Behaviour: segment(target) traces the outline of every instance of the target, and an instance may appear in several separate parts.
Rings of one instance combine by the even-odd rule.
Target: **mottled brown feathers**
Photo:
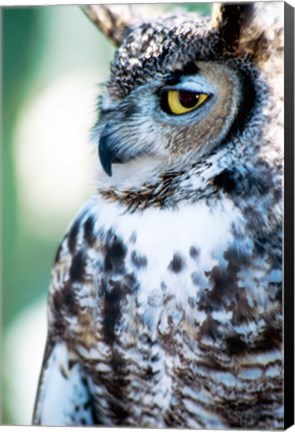
[[[179,12],[160,17],[135,19],[131,22],[109,6],[85,6],[91,18],[118,47],[101,97],[99,116],[92,135],[101,160],[95,193],[68,229],[56,256],[49,293],[49,336],[34,418],[34,424],[127,426],[134,427],[208,429],[283,429],[282,274],[282,250],[283,108],[282,7],[276,2],[254,3],[224,4],[214,8],[213,18]],[[165,108],[163,98],[169,91],[178,96],[182,91],[205,96],[204,103],[188,111],[177,113]]]

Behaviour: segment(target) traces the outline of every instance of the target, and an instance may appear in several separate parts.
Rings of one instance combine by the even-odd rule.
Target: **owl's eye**
[[[205,102],[208,98],[208,94],[194,92],[183,90],[168,90],[170,91],[163,92],[162,95],[161,105],[163,110],[170,114],[179,115],[187,113],[197,108]]]

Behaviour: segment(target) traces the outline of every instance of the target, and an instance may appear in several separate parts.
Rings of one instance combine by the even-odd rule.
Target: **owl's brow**
[[[194,62],[190,61],[191,62],[186,63],[182,69],[178,69],[174,71],[166,78],[165,83],[167,85],[175,85],[180,83],[181,82],[181,78],[185,75],[193,75],[201,73],[199,68]]]

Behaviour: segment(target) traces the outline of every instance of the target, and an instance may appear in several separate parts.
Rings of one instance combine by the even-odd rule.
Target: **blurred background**
[[[101,84],[108,76],[109,65],[113,55],[113,47],[87,19],[78,6],[42,6],[2,8],[2,200],[3,216],[2,239],[2,282],[1,319],[2,323],[1,342],[1,424],[27,425],[31,423],[34,400],[46,337],[46,300],[52,262],[58,245],[69,223],[94,190],[93,178],[95,166],[98,162],[94,145],[89,142],[89,131],[95,120],[95,107]],[[173,9],[183,7],[203,13],[210,13],[210,4],[199,4],[173,5]],[[172,10],[172,5],[152,5],[159,9]]]

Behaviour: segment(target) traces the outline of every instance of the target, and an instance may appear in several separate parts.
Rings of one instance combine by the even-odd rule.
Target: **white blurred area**
[[[15,132],[15,162],[18,185],[18,197],[21,207],[21,214],[27,229],[42,237],[56,234],[56,228],[63,223],[67,225],[83,201],[87,199],[94,189],[93,172],[95,163],[99,163],[94,149],[89,142],[89,131],[95,121],[95,93],[97,89],[89,83],[95,83],[96,77],[86,72],[66,74],[54,81],[39,94],[24,106]]]
[[[87,72],[66,74],[54,81],[23,107],[15,133],[15,165],[18,184],[18,197],[21,207],[20,213],[27,230],[46,238],[57,235],[61,225],[67,225],[81,205],[90,195],[93,189],[93,175],[94,159],[88,137],[89,130],[95,121],[94,98],[95,92],[90,83],[95,83],[95,77]],[[32,304],[17,316],[5,333],[4,342],[4,375],[8,406],[14,417],[15,424],[24,425],[31,425],[34,402],[46,338],[46,297]]]
[[[46,298],[42,298],[33,303],[26,309],[18,315],[14,322],[10,325],[5,334],[3,343],[4,353],[4,384],[6,392],[6,399],[9,407],[14,414],[14,423],[17,425],[30,425],[32,421],[32,416],[38,380],[41,368],[47,333],[47,327]]]
[[[21,207],[20,213],[27,230],[45,239],[58,235],[62,224],[66,227],[84,201],[89,198],[94,188],[94,167],[98,160],[96,154],[89,141],[89,129],[93,126],[95,119],[94,98],[98,89],[92,87],[96,77],[86,72],[66,74],[53,81],[23,107],[15,133],[15,144],[14,151],[16,174],[18,185],[18,197]],[[32,304],[21,312],[6,331],[4,337],[4,383],[7,393],[6,398],[9,410],[14,413],[14,423],[20,425],[31,425],[32,415],[38,380],[40,372],[46,337],[47,328],[46,297]],[[47,292],[46,286],[43,292]]]
[[[43,45],[38,58],[38,67],[32,76],[31,83],[24,101],[19,111],[18,119],[14,129],[13,154],[18,206],[20,241],[32,241],[39,238],[47,248],[49,243],[56,243],[56,249],[60,239],[69,223],[83,204],[91,195],[95,189],[94,174],[98,163],[97,147],[89,142],[89,133],[96,120],[96,103],[101,88],[97,85],[106,80],[111,52],[109,45],[84,15],[78,7],[57,6],[52,8],[42,7],[40,22],[44,34]],[[40,297],[21,310],[4,329],[3,336],[2,368],[5,405],[14,425],[31,425],[32,415],[47,333],[47,285],[40,285]],[[32,266],[27,270],[33,274],[35,270]],[[15,289],[25,289],[25,285]],[[14,271],[18,271],[17,263]]]

